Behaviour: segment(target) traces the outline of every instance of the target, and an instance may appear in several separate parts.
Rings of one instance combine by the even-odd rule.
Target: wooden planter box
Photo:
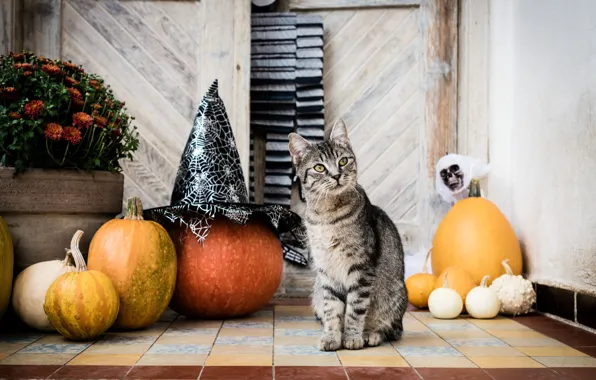
[[[14,168],[0,168],[0,214],[6,221],[13,240],[15,255],[15,275],[28,266],[41,261],[65,258],[65,248],[69,247],[72,236],[78,228],[85,232],[81,244],[81,250],[86,255],[91,238],[100,226],[120,213],[122,209],[124,178],[122,174],[113,174],[106,172],[96,172],[90,173],[73,170],[56,170],[30,169],[13,178]]]

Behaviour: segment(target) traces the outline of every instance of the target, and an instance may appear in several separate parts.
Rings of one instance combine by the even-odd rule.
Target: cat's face
[[[354,189],[357,182],[357,169],[356,160],[347,135],[347,129],[341,118],[333,127],[329,141],[316,144],[312,144],[300,136],[294,133],[290,134],[289,150],[298,175],[301,181],[303,191],[307,194],[337,195],[347,190]]]

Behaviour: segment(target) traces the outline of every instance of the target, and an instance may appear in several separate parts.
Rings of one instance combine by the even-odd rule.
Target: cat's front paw
[[[355,350],[362,349],[364,346],[364,340],[362,336],[356,335],[348,335],[344,337],[343,342],[343,347],[350,350]]]
[[[383,337],[379,333],[375,332],[371,332],[369,333],[364,333],[364,340],[366,345],[370,347],[374,347],[379,345],[383,341]]]
[[[326,334],[322,336],[321,337],[319,341],[319,350],[322,351],[335,351],[341,348],[341,337],[337,337],[333,335],[327,334]]]

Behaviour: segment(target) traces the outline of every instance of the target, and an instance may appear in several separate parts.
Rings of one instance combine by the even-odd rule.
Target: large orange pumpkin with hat
[[[275,293],[281,282],[283,270],[282,249],[280,241],[263,221],[257,219],[249,221],[246,225],[240,225],[224,218],[218,218],[213,223],[204,244],[199,243],[196,237],[187,231],[177,232],[178,238],[173,239],[177,243],[178,261],[177,283],[171,305],[172,309],[186,316],[209,319],[235,317],[249,314],[257,311],[266,305]]]
[[[278,205],[259,205],[250,203],[238,154],[223,102],[218,93],[216,80],[208,90],[200,104],[185,148],[182,155],[169,206],[164,206],[145,210],[144,217],[165,225],[176,246],[177,256],[177,268],[176,283],[171,305],[174,310],[187,317],[208,318],[230,318],[252,313],[266,305],[275,293],[281,281],[283,269],[283,258],[303,266],[307,265],[306,259],[298,252],[291,250],[287,244],[282,248],[280,237],[286,232],[297,240],[305,235],[298,215]]]

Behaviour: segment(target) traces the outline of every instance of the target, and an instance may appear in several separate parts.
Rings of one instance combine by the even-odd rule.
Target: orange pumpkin
[[[114,325],[116,329],[137,329],[146,327],[156,322],[166,309],[172,297],[176,281],[177,264],[175,246],[165,229],[156,222],[143,220],[143,212],[141,200],[136,197],[128,199],[125,219],[114,219],[107,222],[97,231],[90,243],[88,261],[89,269],[103,272],[110,277],[120,296],[120,311]]]
[[[490,276],[489,284],[505,272],[500,262],[506,259],[510,259],[510,265],[514,274],[522,274],[522,256],[519,242],[511,225],[495,204],[486,199],[478,197],[471,197],[459,201],[450,209],[438,227],[433,240],[432,256],[431,261],[434,274],[439,274],[452,265],[458,265],[467,270],[477,286],[481,281],[486,274]]]
[[[434,288],[436,289],[444,287],[444,283],[448,283],[448,287],[456,291],[461,297],[465,306],[465,299],[470,290],[477,286],[476,285],[473,278],[467,270],[461,266],[451,266],[444,270],[436,280]],[[448,281],[444,280],[447,275]]]
[[[68,339],[78,341],[93,340],[110,328],[118,315],[119,307],[119,296],[109,277],[101,272],[88,270],[78,246],[83,233],[79,229],[72,238],[70,252],[75,260],[76,270],[60,275],[50,286],[46,294],[43,308],[49,320],[59,333]]]
[[[253,219],[244,226],[223,218],[216,218],[204,243],[200,244],[192,233],[184,231],[174,232],[174,240],[177,244],[178,260],[178,270],[176,288],[171,305],[172,309],[185,316],[208,319],[231,318],[249,314],[259,310],[269,302],[280,285],[283,270],[282,251],[281,243],[267,225],[260,221]]]
[[[410,276],[405,282],[408,294],[408,299],[409,303],[418,308],[423,309],[428,307],[428,300],[430,293],[434,290],[437,276],[427,273],[427,264],[431,252],[430,249],[426,256],[421,273],[417,273]]]

